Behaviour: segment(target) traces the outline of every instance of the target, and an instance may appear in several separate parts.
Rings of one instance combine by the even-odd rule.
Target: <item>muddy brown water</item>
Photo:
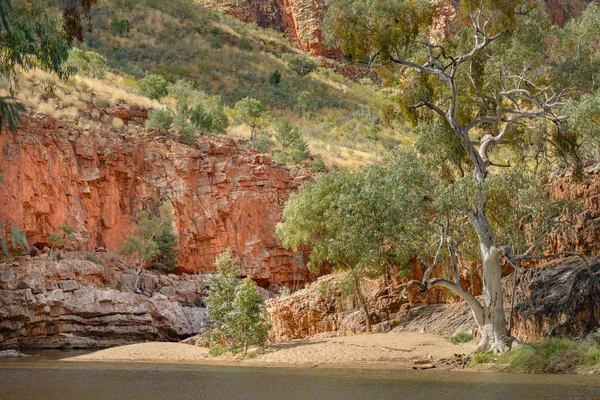
[[[98,400],[127,399],[138,400],[163,399],[337,399],[399,399],[406,400],[419,399],[479,400],[492,399],[502,400],[557,399],[600,399],[600,375],[520,375],[504,373],[445,371],[375,370],[232,367],[180,364],[64,362],[59,360],[78,353],[45,351],[36,356],[19,359],[0,359],[0,400],[53,400],[57,399]]]

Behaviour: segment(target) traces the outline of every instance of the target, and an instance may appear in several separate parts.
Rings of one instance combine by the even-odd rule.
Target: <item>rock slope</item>
[[[126,238],[136,230],[135,217],[141,209],[155,212],[161,203],[170,202],[173,207],[174,230],[178,235],[179,271],[187,273],[213,271],[216,255],[229,247],[242,262],[243,274],[251,276],[265,289],[270,284],[303,284],[313,278],[303,264],[303,256],[284,249],[275,234],[275,225],[280,221],[285,201],[302,181],[291,176],[288,170],[237,141],[223,137],[201,139],[196,147],[189,147],[138,128],[136,137],[130,133],[82,130],[44,115],[27,115],[17,133],[0,135],[0,169],[5,182],[0,191],[0,237],[5,236],[13,225],[24,230],[30,243],[41,249],[48,244],[48,235],[58,230],[58,226],[65,223],[76,228],[77,234],[72,248],[86,251],[101,247],[117,252]]]
[[[60,261],[49,259],[45,254],[38,258],[28,261],[0,264],[0,348],[83,348],[106,347],[150,340],[177,340],[196,334],[206,322],[206,310],[202,300],[206,294],[202,275],[158,275],[144,271],[139,277],[136,271],[124,267],[115,256],[108,253],[94,253],[95,262],[85,260],[82,252],[64,253],[67,258]]]

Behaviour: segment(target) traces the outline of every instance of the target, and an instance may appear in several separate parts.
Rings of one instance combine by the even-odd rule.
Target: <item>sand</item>
[[[455,354],[470,354],[476,349],[476,341],[457,345],[442,337],[433,334],[405,333],[385,333],[331,338],[300,340],[271,344],[251,357],[227,353],[216,357],[210,356],[209,349],[180,343],[149,342],[106,349],[83,355],[65,359],[65,361],[108,362],[147,362],[252,366],[303,367],[376,368],[410,368],[415,365],[413,361],[426,359],[437,360],[451,357]]]

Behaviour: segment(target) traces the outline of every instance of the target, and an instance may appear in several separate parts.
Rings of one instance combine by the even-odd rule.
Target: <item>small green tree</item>
[[[264,319],[263,299],[256,289],[256,284],[249,278],[239,279],[240,269],[230,250],[226,250],[218,256],[215,264],[217,272],[210,277],[208,281],[210,292],[206,300],[208,316],[212,324],[212,329],[204,331],[204,336],[211,345],[219,345],[228,347],[233,351],[242,351],[246,353],[249,346],[261,346],[265,344],[269,326]]]
[[[250,140],[256,140],[256,137],[258,130],[262,125],[261,119],[266,111],[264,107],[260,101],[249,97],[247,97],[235,103],[235,109],[237,112],[237,117],[240,122],[247,125],[251,128],[251,135]]]
[[[48,241],[51,247],[51,254],[55,249],[64,247],[65,245],[73,240],[75,232],[76,232],[75,228],[66,224],[61,224],[58,228],[60,232],[56,232],[48,235]]]
[[[150,130],[155,130],[164,135],[168,132],[171,127],[173,123],[173,111],[169,107],[164,109],[154,109],[149,112],[148,119],[146,123],[146,128]]]
[[[302,118],[305,119],[306,111],[311,110],[314,106],[314,96],[311,92],[307,91],[301,91],[296,94],[296,99],[298,108],[302,111]]]
[[[140,212],[138,218],[138,228],[136,234],[128,237],[125,243],[120,250],[120,254],[129,256],[136,255],[140,272],[144,268],[161,254],[160,246],[155,239],[159,237],[165,237],[162,235],[172,234],[172,206],[168,203],[164,203],[159,208],[158,216],[153,219],[147,211]],[[168,261],[170,256],[167,254],[162,261]],[[162,244],[171,243],[174,245],[175,241],[169,241]]]
[[[275,86],[279,86],[279,85],[281,81],[281,74],[279,70],[277,68],[270,76],[269,81],[271,85]]]
[[[318,65],[311,57],[305,54],[299,53],[301,54],[284,54],[283,58],[288,64],[291,69],[301,76],[305,76],[316,70]]]
[[[153,240],[157,245],[158,249],[158,253],[155,258],[153,265],[153,268],[167,272],[172,272],[178,263],[177,258],[179,250],[174,248],[177,244],[177,235],[172,232],[163,231],[158,235],[153,238]]]
[[[78,73],[85,76],[95,78],[103,78],[106,68],[106,58],[98,53],[91,51],[84,51],[74,47],[70,52],[67,64],[72,67],[76,68]]]
[[[125,36],[129,33],[131,29],[131,25],[129,21],[130,20],[124,19],[122,20],[114,20],[111,24],[111,28],[114,33],[119,35],[120,36]]]
[[[155,74],[151,74],[138,81],[138,87],[142,95],[143,95],[151,99],[160,99],[164,97],[168,94],[167,88],[168,84],[167,80],[163,77]]]

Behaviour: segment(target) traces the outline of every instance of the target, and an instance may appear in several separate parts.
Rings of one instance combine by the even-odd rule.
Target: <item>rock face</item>
[[[590,276],[584,263],[580,258],[572,257],[555,261],[543,266],[532,268],[522,275],[517,277],[517,286],[513,319],[513,336],[526,341],[539,340],[552,335],[558,336],[579,337],[600,327],[600,258],[589,259],[590,267],[594,275]],[[506,289],[508,299],[511,295],[511,291]],[[506,281],[512,282],[512,278]],[[509,289],[509,285],[504,285]]]
[[[105,347],[149,340],[178,340],[197,333],[206,322],[206,312],[202,300],[206,295],[202,276],[188,275],[156,275],[145,271],[139,277],[135,271],[124,268],[114,255],[95,253],[94,257],[104,265],[85,260],[81,252],[66,253],[69,258],[59,261],[42,258],[25,262],[0,265],[0,348],[82,348]]]
[[[260,1],[248,0],[203,0],[199,2],[212,10],[223,12],[243,21],[256,23],[260,27],[274,29],[286,33],[291,40],[297,44],[299,48],[313,55],[331,57],[339,55],[339,51],[326,46],[321,19],[327,3],[323,0],[264,0]]]
[[[533,268],[517,278],[515,304],[512,320],[512,335],[523,341],[536,341],[552,335],[575,337],[580,337],[600,327],[600,275],[590,276],[584,263],[580,258],[571,257]],[[298,292],[287,298],[269,300],[268,305],[269,318],[273,326],[270,339],[277,341],[311,337],[357,334],[365,331],[364,317],[352,298],[345,301],[335,292],[335,283],[329,283],[334,289],[331,294],[319,289],[321,282],[328,282],[331,278],[322,278],[310,288]],[[389,330],[434,333],[439,335],[450,336],[461,330],[477,333],[478,329],[468,305],[464,302],[449,304],[416,304],[411,306],[397,296],[373,295],[376,291],[371,293],[371,315],[376,332]],[[513,279],[512,275],[504,279],[505,293],[505,312],[509,319]],[[600,273],[600,258],[590,259],[590,267],[595,274]]]
[[[549,186],[553,198],[568,200],[578,204],[579,208],[574,216],[575,224],[574,229],[566,230],[559,235],[552,236],[549,241],[550,249],[553,253],[564,251],[577,251],[589,256],[594,256],[600,254],[600,162],[598,165],[587,167],[585,180],[581,183],[575,183],[568,177],[562,177],[554,179]]]
[[[309,287],[296,292],[288,297],[272,299],[267,301],[267,318],[272,326],[269,336],[269,340],[276,342],[312,337],[326,337],[352,335],[364,332],[366,326],[364,312],[359,307],[358,301],[353,294],[342,296],[342,283],[340,275],[328,275],[320,278]],[[370,315],[373,332],[383,332],[392,329],[392,322],[398,317],[401,306],[406,302],[397,296],[375,295],[379,287],[379,281],[364,281],[363,286],[363,293],[370,293],[375,299],[371,304]]]
[[[291,176],[288,170],[230,138],[204,138],[194,148],[166,139],[140,129],[135,140],[130,133],[86,131],[39,114],[27,116],[16,134],[0,135],[0,167],[5,183],[0,191],[0,221],[4,228],[0,233],[4,236],[13,225],[24,230],[30,243],[41,249],[48,244],[48,235],[58,231],[58,226],[65,223],[76,228],[75,249],[86,250],[104,247],[117,252],[127,236],[136,231],[135,215],[143,209],[155,214],[160,203],[169,202],[173,205],[174,230],[178,235],[179,271],[187,273],[213,271],[215,256],[228,247],[242,260],[243,275],[252,275],[259,285],[304,283],[314,278],[304,266],[302,254],[295,254],[284,249],[275,235],[275,224],[280,221],[284,205],[290,193],[297,189],[300,181]]]

